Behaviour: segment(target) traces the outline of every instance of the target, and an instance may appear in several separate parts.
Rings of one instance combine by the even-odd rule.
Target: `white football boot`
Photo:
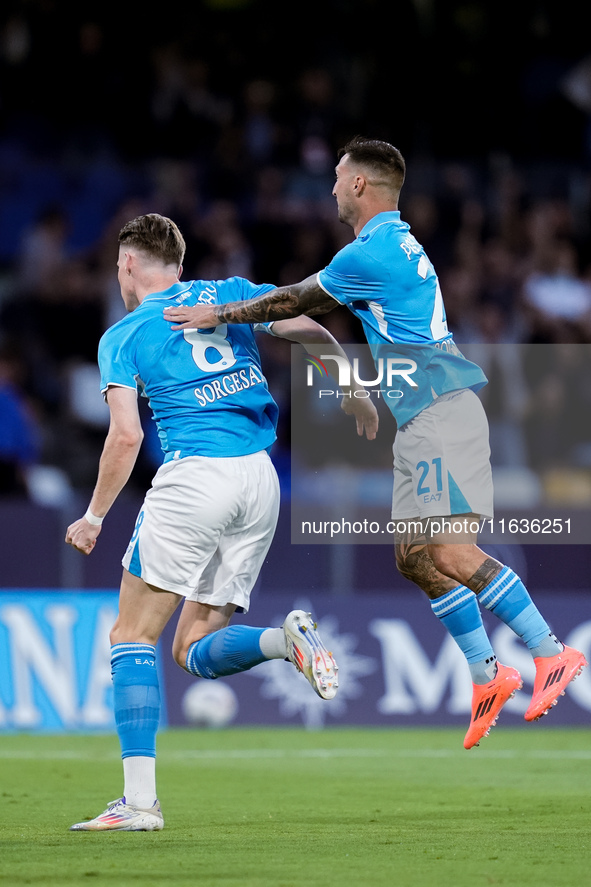
[[[69,828],[74,831],[97,830],[149,831],[160,830],[164,827],[163,816],[158,799],[149,810],[126,804],[124,797],[110,803],[106,810],[94,819],[76,823]]]
[[[317,626],[313,619],[311,614],[301,610],[294,610],[287,615],[283,627],[286,642],[288,658],[295,666],[298,671],[302,672],[314,690],[322,699],[329,700],[335,697],[338,689],[338,667],[332,655],[323,644],[316,630]]]

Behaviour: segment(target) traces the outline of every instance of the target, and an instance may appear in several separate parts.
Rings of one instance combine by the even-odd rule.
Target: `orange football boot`
[[[560,695],[564,695],[566,686],[580,674],[582,670],[587,664],[585,657],[581,652],[565,645],[564,650],[552,657],[538,657],[534,659],[536,670],[532,700],[524,716],[525,720],[529,722],[533,721],[548,713],[549,709],[556,704]]]
[[[495,724],[502,707],[522,686],[522,678],[516,669],[497,663],[497,673],[491,681],[482,685],[473,684],[472,709],[471,723],[464,739],[464,747],[468,749],[479,745],[480,740],[488,734],[491,728]]]

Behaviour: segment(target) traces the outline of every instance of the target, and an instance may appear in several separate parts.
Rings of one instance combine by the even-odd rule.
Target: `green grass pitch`
[[[335,728],[317,732],[294,729],[235,728],[222,731],[171,730],[159,736],[158,788],[167,827],[160,833],[72,833],[67,830],[72,822],[96,815],[122,791],[121,765],[115,736],[57,736],[5,735],[0,738],[1,791],[0,884],[51,887],[190,887],[489,887],[581,887],[591,883],[591,729],[560,729],[534,725],[516,731],[498,726],[477,750],[464,751],[459,730],[355,729]]]

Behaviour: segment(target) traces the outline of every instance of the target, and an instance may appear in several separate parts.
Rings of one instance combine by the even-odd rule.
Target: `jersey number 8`
[[[204,372],[214,372],[222,368],[227,369],[237,362],[230,342],[227,338],[227,324],[222,324],[207,331],[201,331],[197,329],[190,329],[184,330],[184,336],[186,340],[192,347],[192,357],[198,368]]]

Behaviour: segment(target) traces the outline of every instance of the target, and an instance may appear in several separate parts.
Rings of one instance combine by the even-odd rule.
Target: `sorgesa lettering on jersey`
[[[263,378],[253,365],[248,370],[244,369],[221,376],[221,378],[216,378],[200,387],[197,387],[194,391],[197,401],[200,406],[204,407],[220,399],[235,393],[263,383]]]

